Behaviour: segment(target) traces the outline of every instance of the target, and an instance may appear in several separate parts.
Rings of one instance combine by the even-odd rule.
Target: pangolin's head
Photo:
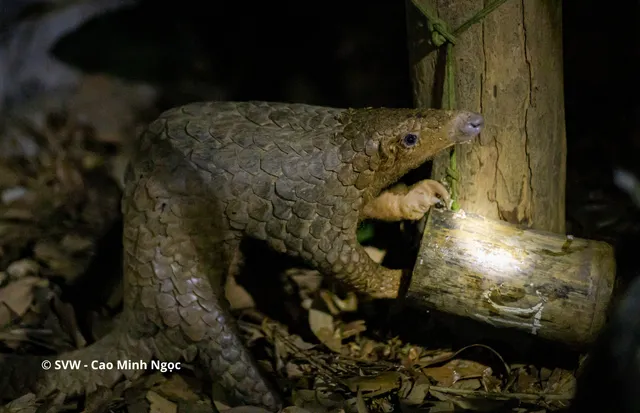
[[[419,166],[443,150],[455,144],[469,142],[481,132],[484,124],[483,116],[475,112],[429,109],[365,108],[367,109],[352,109],[345,112],[345,136],[359,142],[369,161],[369,169],[375,176],[375,186],[382,188],[392,183],[411,170]]]

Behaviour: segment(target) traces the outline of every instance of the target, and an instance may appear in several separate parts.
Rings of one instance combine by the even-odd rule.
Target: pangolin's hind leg
[[[95,390],[99,386],[111,387],[124,376],[132,378],[141,374],[143,370],[118,369],[118,361],[149,361],[155,356],[163,361],[174,362],[198,358],[205,369],[227,389],[234,403],[257,405],[274,411],[280,408],[278,395],[261,375],[257,366],[239,337],[224,294],[224,277],[240,238],[224,219],[223,205],[209,202],[200,190],[189,188],[185,192],[184,181],[168,172],[166,165],[159,163],[156,168],[147,166],[130,169],[123,205],[124,221],[124,313],[121,321],[113,332],[85,349],[67,353],[51,359],[53,367],[43,370],[45,358],[8,356],[0,359],[0,398],[12,399],[31,391],[44,395],[56,390],[69,395]],[[56,370],[55,360],[74,362],[74,366]],[[96,362],[114,363],[95,370]]]
[[[231,228],[219,209],[225,207],[217,201],[209,201],[199,190],[180,191],[175,188],[166,189],[170,179],[160,172],[146,178],[140,177],[129,206],[125,206],[125,262],[126,268],[125,307],[131,308],[137,322],[133,325],[143,335],[154,335],[155,353],[162,361],[175,362],[183,358],[187,360],[198,359],[214,380],[219,380],[234,403],[256,405],[275,411],[281,406],[277,394],[261,375],[257,366],[241,340],[224,294],[224,280],[240,240],[240,233]]]

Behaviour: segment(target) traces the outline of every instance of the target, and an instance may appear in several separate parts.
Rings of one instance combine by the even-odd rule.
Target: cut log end
[[[470,318],[501,328],[513,328],[548,339],[578,346],[591,343],[604,324],[607,309],[612,293],[615,276],[614,249],[607,243],[563,236],[552,233],[531,230],[501,221],[491,220],[478,215],[459,212],[432,210],[429,215],[422,242],[407,294],[409,305],[433,309]]]

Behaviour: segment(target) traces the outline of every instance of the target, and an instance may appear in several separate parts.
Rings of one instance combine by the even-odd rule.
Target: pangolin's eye
[[[410,133],[403,137],[403,144],[407,147],[411,147],[416,145],[418,141],[418,137],[416,134]]]

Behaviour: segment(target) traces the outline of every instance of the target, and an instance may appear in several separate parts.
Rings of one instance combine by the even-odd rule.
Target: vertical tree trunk
[[[485,116],[486,127],[478,141],[471,145],[458,146],[456,151],[459,174],[459,202],[462,209],[491,218],[558,233],[565,232],[565,192],[566,146],[563,85],[561,0],[507,0],[504,4],[459,36],[453,50],[457,108],[478,111]],[[419,107],[440,107],[442,102],[445,46],[430,53],[429,34],[425,18],[410,0],[406,0],[411,71],[415,104]],[[483,8],[486,2],[478,0],[420,0],[443,20],[452,32]],[[433,179],[443,179],[449,163],[449,155],[443,154],[434,160]]]

